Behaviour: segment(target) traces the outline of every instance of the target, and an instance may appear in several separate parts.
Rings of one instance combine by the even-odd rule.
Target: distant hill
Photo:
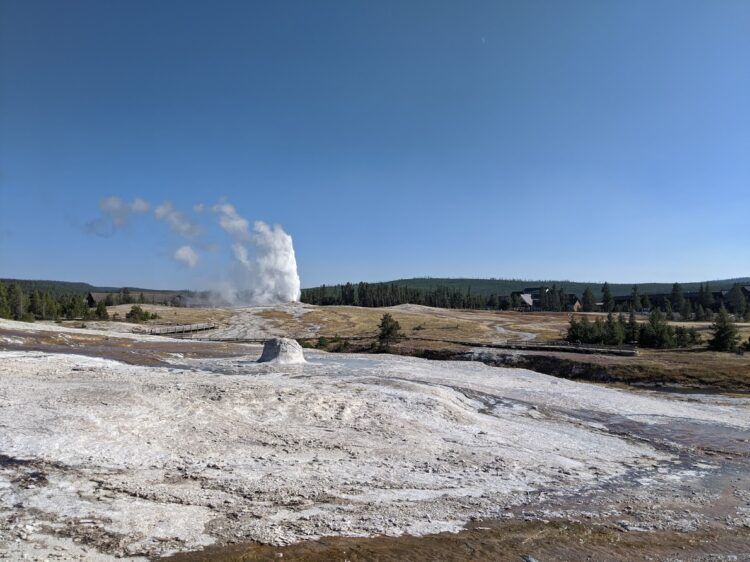
[[[19,283],[25,292],[32,292],[38,290],[41,292],[48,292],[55,296],[66,295],[85,295],[90,292],[118,292],[124,287],[106,287],[94,286],[87,283],[47,280],[27,280],[19,279],[1,278],[0,281],[6,284]],[[140,293],[138,292],[151,293],[155,292],[162,293],[188,293],[188,291],[164,290],[156,290],[133,287],[128,287],[131,293]]]
[[[520,291],[525,288],[543,285],[563,287],[566,292],[581,295],[586,287],[590,287],[596,296],[600,298],[601,282],[578,282],[566,280],[485,279],[479,278],[443,278],[421,277],[396,280],[370,284],[375,285],[390,284],[422,290],[430,290],[440,286],[465,292],[470,288],[472,294],[484,296],[497,295],[508,295],[514,291]],[[47,280],[6,279],[0,279],[4,283],[19,283],[25,291],[38,290],[42,292],[49,292],[56,296],[64,294],[76,294],[85,295],[89,292],[119,292],[122,287],[109,287],[95,286],[87,283]],[[667,293],[671,291],[672,283],[637,283],[640,294],[650,294]],[[728,290],[736,283],[750,285],[750,276],[741,278],[714,280],[708,281],[712,290]],[[631,293],[633,284],[610,283],[613,296],[625,296]],[[188,294],[193,292],[185,290],[159,290],[135,287],[128,287],[131,293],[149,292]],[[681,283],[684,292],[697,291],[701,281]],[[327,287],[333,289],[336,285]]]
[[[438,278],[425,277],[421,278],[398,279],[380,283],[372,283],[373,285],[388,284],[423,290],[431,290],[437,287],[445,287],[465,292],[470,288],[472,294],[484,296],[497,295],[508,295],[512,292],[542,285],[564,287],[566,292],[582,295],[586,287],[590,287],[597,297],[601,297],[601,282],[578,282],[566,280],[531,280],[509,279],[455,278]],[[672,283],[638,283],[639,294],[655,294],[671,292]],[[750,276],[736,279],[711,280],[709,283],[712,290],[729,290],[735,283],[750,284]],[[625,296],[631,293],[633,284],[609,283],[613,296]],[[697,291],[701,281],[680,283],[684,292]]]

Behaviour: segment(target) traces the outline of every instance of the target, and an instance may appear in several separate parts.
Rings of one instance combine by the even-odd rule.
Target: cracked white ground
[[[471,518],[498,518],[539,491],[562,497],[636,485],[647,491],[672,482],[698,481],[720,467],[718,463],[683,464],[677,448],[659,447],[656,439],[634,438],[608,427],[608,419],[654,429],[685,423],[735,435],[750,435],[749,400],[740,398],[666,397],[567,381],[524,370],[491,367],[472,362],[440,362],[383,355],[332,355],[306,350],[307,365],[256,364],[261,346],[247,346],[247,356],[216,359],[188,359],[173,355],[170,367],[135,366],[95,357],[34,351],[0,351],[0,555],[104,559],[114,556],[155,556],[227,541],[259,541],[280,544],[328,535],[420,534],[459,529]],[[739,511],[738,525],[750,524]]]

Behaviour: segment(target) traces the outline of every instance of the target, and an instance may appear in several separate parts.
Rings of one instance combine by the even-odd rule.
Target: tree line
[[[384,307],[405,304],[416,304],[444,308],[498,308],[502,306],[496,294],[486,297],[471,293],[471,289],[464,291],[441,286],[428,290],[411,288],[395,284],[361,282],[355,285],[351,283],[329,287],[325,285],[314,288],[302,290],[301,301],[305,303],[317,305],[341,305],[369,307]]]
[[[471,287],[464,289],[440,286],[430,289],[419,289],[391,283],[369,283],[361,282],[356,284],[348,283],[341,285],[302,289],[301,302],[317,305],[341,305],[371,307],[385,307],[403,304],[414,304],[442,308],[480,309],[495,310],[507,310],[520,307],[523,303],[517,294],[503,296],[495,293],[484,295],[472,292]],[[571,310],[568,296],[563,287],[553,286],[549,292],[542,295],[542,310],[559,311]]]
[[[302,290],[301,301],[316,305],[343,305],[369,307],[384,307],[405,304],[415,304],[443,308],[506,310],[519,308],[524,305],[517,292],[510,295],[484,295],[473,292],[470,286],[465,289],[440,286],[430,289],[413,288],[395,283],[369,283],[361,282],[357,284],[348,283],[341,285],[316,287]],[[580,301],[583,312],[629,313],[631,309],[640,312],[649,312],[657,308],[671,321],[678,319],[685,320],[712,321],[716,312],[723,306],[738,319],[743,318],[750,321],[750,307],[740,285],[736,283],[720,302],[716,299],[708,283],[701,283],[696,297],[687,298],[681,284],[674,283],[669,294],[649,295],[640,293],[638,285],[634,285],[628,298],[614,297],[609,283],[605,282],[600,289],[602,299],[599,303],[591,287],[586,287]],[[562,286],[554,284],[541,292],[535,308],[544,311],[572,311],[574,301]]]
[[[131,294],[130,289],[124,288],[118,293],[110,294],[98,303],[96,309],[90,309],[85,298],[79,294],[56,294],[51,291],[41,291],[37,289],[26,291],[20,283],[13,283],[7,284],[0,281],[0,318],[27,321],[42,320],[109,319],[106,307],[118,304],[142,304],[146,302],[145,293]]]
[[[592,290],[587,287],[582,297],[582,311],[587,312],[603,311],[608,313],[613,312],[627,313],[631,310],[647,312],[658,309],[665,315],[666,319],[672,321],[676,320],[678,313],[681,320],[712,321],[715,315],[722,307],[739,319],[750,321],[750,306],[740,284],[734,284],[724,298],[716,299],[708,283],[701,283],[696,295],[687,298],[681,284],[674,282],[670,293],[665,295],[641,295],[637,285],[633,286],[629,298],[625,299],[613,297],[608,283],[605,282],[601,289],[602,298],[601,305],[597,304]]]
[[[42,292],[38,290],[26,292],[18,282],[8,285],[0,281],[0,318],[6,318],[15,320],[32,321],[36,319],[47,320],[89,318],[89,309],[83,295],[73,294],[54,295],[50,292]]]
[[[626,344],[636,344],[643,347],[664,349],[692,347],[701,343],[700,335],[694,328],[676,327],[669,324],[666,315],[658,308],[654,308],[649,315],[648,321],[644,323],[637,322],[635,312],[631,309],[628,319],[621,313],[616,316],[610,311],[605,320],[599,317],[591,321],[586,315],[579,318],[571,317],[570,324],[565,339],[572,343],[599,344],[615,346]],[[717,351],[739,351],[743,349],[750,350],[750,339],[741,347],[740,336],[737,326],[732,320],[727,310],[722,305],[710,329],[711,336],[708,342],[708,348]]]

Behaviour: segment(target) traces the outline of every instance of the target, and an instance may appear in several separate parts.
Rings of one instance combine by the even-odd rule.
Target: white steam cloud
[[[262,221],[255,221],[251,230],[249,221],[238,213],[234,206],[224,199],[212,206],[199,203],[192,207],[195,219],[199,215],[217,218],[219,227],[229,236],[231,243],[232,266],[218,286],[222,288],[211,296],[210,301],[217,304],[244,305],[266,305],[300,300],[301,287],[292,238],[279,224],[271,226]],[[192,240],[191,245],[180,245],[171,256],[175,261],[190,269],[196,268],[202,260],[199,251],[213,251],[216,247],[204,234],[201,224],[177,209],[171,201],[166,201],[154,209],[153,216],[156,220],[165,222],[175,234]],[[103,199],[100,203],[101,216],[86,224],[86,230],[95,235],[108,237],[128,224],[132,215],[146,213],[152,208],[148,202],[138,197],[129,204],[114,195]]]
[[[150,204],[146,201],[140,198],[136,198],[132,203],[127,203],[118,197],[114,196],[109,196],[100,201],[99,206],[101,213],[100,217],[86,223],[85,227],[86,231],[97,236],[106,237],[111,237],[117,230],[126,226],[129,222],[131,215],[146,213],[150,208]]]
[[[191,238],[199,235],[201,231],[200,225],[188,218],[174,207],[173,203],[169,201],[165,201],[164,203],[155,209],[154,214],[157,219],[166,221],[172,231],[186,238]]]
[[[174,255],[174,259],[190,268],[192,268],[196,266],[199,260],[199,256],[195,250],[189,245],[184,245],[177,249]]]
[[[212,210],[219,215],[219,223],[222,229],[226,231],[236,242],[247,242],[250,238],[249,229],[249,222],[238,214],[234,206],[226,202],[221,202],[213,206]]]
[[[240,215],[232,204],[222,201],[211,208],[219,217],[219,225],[232,239],[232,250],[236,263],[232,278],[222,291],[222,297],[234,304],[271,304],[281,302],[299,301],[300,295],[300,284],[292,238],[280,225],[270,226],[262,221],[255,221],[252,233],[249,229],[249,221]]]

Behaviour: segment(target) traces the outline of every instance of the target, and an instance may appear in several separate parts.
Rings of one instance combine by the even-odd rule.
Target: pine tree
[[[493,292],[488,299],[487,302],[487,308],[491,310],[494,310],[499,308],[499,303],[497,295]]]
[[[26,300],[22,287],[17,283],[12,284],[8,293],[8,299],[10,311],[10,315],[14,320],[18,320],[22,319],[26,311]]]
[[[705,321],[706,317],[706,314],[702,304],[698,303],[695,314],[695,320],[698,321]]]
[[[396,342],[403,337],[401,331],[400,323],[394,319],[390,313],[384,313],[378,326],[379,330],[378,338],[381,350],[388,350],[391,344]]]
[[[605,325],[601,318],[599,317],[595,319],[592,325],[592,330],[591,334],[589,338],[590,343],[599,344],[604,343],[605,331]]]
[[[583,312],[593,312],[596,308],[596,301],[592,290],[587,286],[583,294],[582,302]]]
[[[673,283],[670,300],[673,310],[681,311],[684,304],[684,296],[682,288],[679,283]]]
[[[571,316],[566,338],[567,341],[573,343],[584,343],[586,340],[586,336],[588,321],[587,317],[584,316],[579,322],[575,316]]]
[[[611,311],[607,316],[606,322],[603,329],[603,342],[607,345],[617,346],[622,344],[625,338],[625,333],[621,322],[615,320]]]
[[[639,339],[639,335],[640,331],[638,323],[636,319],[635,313],[633,309],[631,309],[626,330],[627,337],[627,341],[633,343],[637,343]]]
[[[11,318],[11,312],[10,305],[8,297],[8,291],[6,285],[0,281],[0,318]]]
[[[100,320],[108,320],[109,316],[106,305],[105,300],[100,300],[97,304],[95,314],[96,318]]]
[[[667,320],[672,321],[674,321],[674,312],[671,301],[667,299],[664,304],[665,308],[665,312]]]
[[[641,331],[641,343],[648,347],[667,348],[674,346],[674,330],[667,323],[664,315],[658,307],[653,309],[649,317],[649,321],[645,330]]]
[[[689,321],[692,317],[692,308],[690,300],[686,299],[683,299],[683,305],[680,311],[682,321]]]
[[[45,304],[45,308],[44,315],[45,319],[57,319],[59,315],[59,305],[55,298],[49,292],[44,294]]]
[[[642,306],[641,299],[637,285],[633,285],[631,292],[630,301],[630,307],[635,310],[640,310]]]
[[[558,312],[562,311],[564,308],[564,300],[562,297],[562,291],[555,286],[557,285],[553,285],[551,296],[552,310]]]
[[[44,318],[44,303],[42,295],[38,289],[32,292],[29,301],[29,312],[36,317],[40,318]]]
[[[706,282],[704,290],[701,299],[701,304],[706,311],[713,310],[715,305],[714,298],[712,293],[708,282]]]
[[[641,300],[642,308],[646,311],[650,311],[652,307],[652,304],[648,295],[646,294],[642,296]]]
[[[735,284],[729,292],[727,298],[731,311],[738,317],[744,317],[747,307],[747,301],[741,288],[738,284]]]
[[[604,312],[605,311],[609,313],[614,309],[614,301],[609,284],[605,282],[602,287],[602,300]]]
[[[726,309],[722,306],[711,328],[712,337],[709,341],[709,348],[715,351],[734,351],[737,347],[740,340],[740,336],[736,325],[732,322]]]

